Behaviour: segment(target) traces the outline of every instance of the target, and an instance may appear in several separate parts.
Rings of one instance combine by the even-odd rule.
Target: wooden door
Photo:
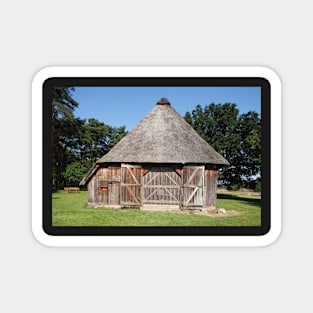
[[[180,205],[181,197],[181,177],[175,171],[172,167],[152,167],[143,177],[143,204],[166,205]]]
[[[182,200],[183,207],[203,207],[204,201],[203,193],[204,177],[204,166],[185,166],[183,170],[183,202]]]
[[[121,205],[124,207],[141,207],[141,166],[134,165],[122,164],[121,167]]]

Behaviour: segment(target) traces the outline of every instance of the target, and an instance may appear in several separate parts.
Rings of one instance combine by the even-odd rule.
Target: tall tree
[[[73,99],[72,94],[75,88],[58,87],[54,87],[52,91],[52,184],[54,188],[59,188],[62,178],[62,172],[68,162],[68,159],[72,157],[67,148],[73,138],[75,129],[77,125],[77,121],[74,116],[74,110],[79,104]]]
[[[219,104],[212,103],[203,108],[198,104],[192,112],[186,112],[185,117],[186,121],[218,152],[226,158],[230,162],[230,166],[222,169],[220,174],[220,178],[227,186],[241,185],[253,179],[260,174],[261,155],[260,138],[260,120],[257,112],[250,112],[240,115],[236,105],[231,103]]]
[[[126,133],[125,126],[119,127],[114,127],[105,124],[94,118],[86,119],[75,118],[74,111],[78,106],[78,103],[73,99],[72,94],[75,88],[68,88],[58,87],[53,89],[52,114],[52,183],[54,188],[60,188],[64,183],[73,184],[77,184],[83,177],[89,167],[111,149]]]
[[[241,148],[238,157],[238,166],[240,166],[244,181],[249,185],[251,181],[255,180],[256,178],[260,176],[261,170],[261,122],[258,113],[251,111],[241,115],[239,119],[239,132],[241,136],[240,144]]]
[[[77,144],[76,153],[82,164],[85,160],[88,164],[90,166],[110,150],[126,133],[125,126],[119,127],[113,127],[109,125],[105,124],[94,118],[86,120],[81,120],[77,138],[76,136]]]

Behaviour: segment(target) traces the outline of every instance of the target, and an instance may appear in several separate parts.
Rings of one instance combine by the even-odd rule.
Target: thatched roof
[[[199,135],[173,108],[166,98],[162,98],[152,110],[149,114],[144,117],[129,133],[96,163],[110,163],[114,162],[133,163],[180,163],[184,164],[189,163],[214,164],[221,165],[229,165],[228,161],[219,154],[203,139]]]

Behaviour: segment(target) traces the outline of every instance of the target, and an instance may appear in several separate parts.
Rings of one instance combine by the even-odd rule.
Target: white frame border
[[[33,77],[32,88],[32,228],[33,234],[38,241],[44,245],[58,247],[188,247],[258,247],[270,245],[278,239],[281,231],[281,82],[277,74],[267,67],[260,66],[256,67],[244,67],[174,66],[159,66],[155,67],[147,66],[136,66],[122,67],[118,66],[106,67],[56,67],[43,68]],[[271,86],[271,229],[267,234],[259,236],[52,236],[45,233],[42,226],[42,149],[42,87],[45,80],[53,77],[173,77],[255,77],[267,79]]]

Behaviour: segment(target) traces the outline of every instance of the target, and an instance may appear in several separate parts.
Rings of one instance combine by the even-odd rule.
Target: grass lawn
[[[233,212],[233,215],[225,216],[214,215],[210,216],[185,213],[140,211],[139,209],[119,209],[91,208],[87,207],[87,191],[82,191],[79,193],[68,193],[64,191],[57,191],[52,194],[52,220],[53,226],[260,226],[261,222],[261,205],[260,196],[247,193],[227,192],[218,193],[217,208],[225,208],[229,213]]]

